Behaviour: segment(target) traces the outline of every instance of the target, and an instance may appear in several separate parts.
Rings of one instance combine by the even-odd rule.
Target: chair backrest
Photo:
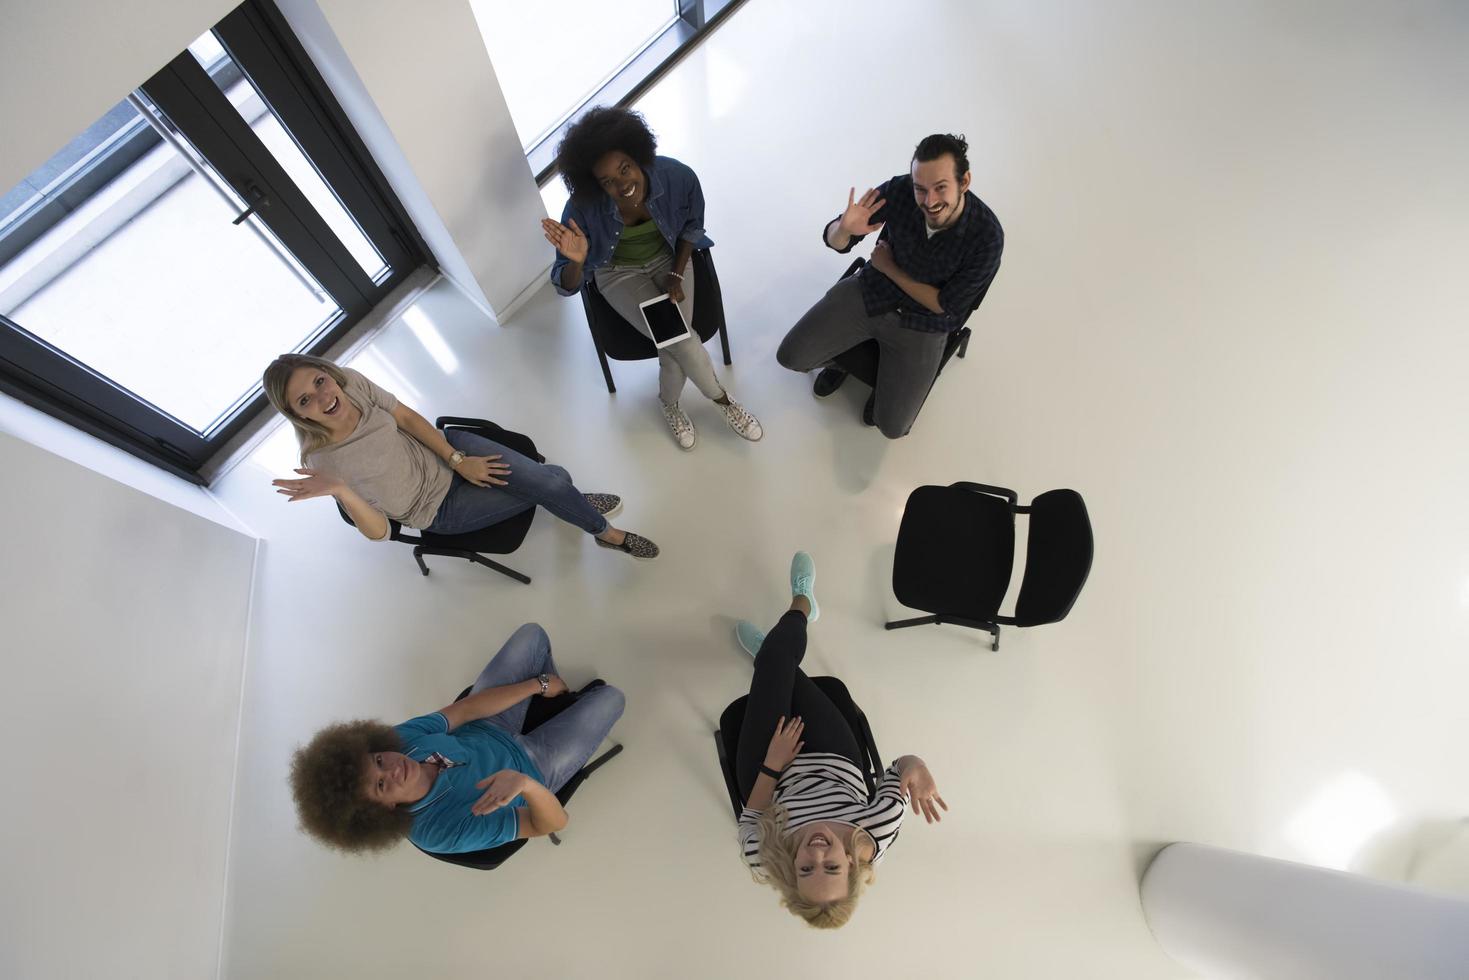
[[[967,482],[948,486],[927,485],[916,488],[908,497],[900,524],[893,562],[892,585],[895,597],[906,606],[948,616],[987,621],[997,613],[1010,582],[1015,550],[1014,491]]]
[[[593,276],[584,277],[581,293],[588,325],[603,353],[612,359],[625,361],[651,359],[659,354],[652,342],[617,312],[600,293]],[[718,332],[725,322],[721,288],[710,250],[698,249],[692,254],[691,265],[694,276],[694,322],[692,326],[702,342],[706,342]]]
[[[476,870],[494,870],[528,843],[528,839],[517,839],[497,847],[468,852],[452,853],[437,853],[418,848],[422,853],[443,862]],[[568,692],[553,698],[531,698],[526,715],[521,734],[529,733],[573,704],[582,692],[603,682],[598,679],[576,693]],[[579,773],[556,793],[558,800],[564,807],[584,779]],[[469,695],[472,687],[466,687],[455,699],[456,703]]]
[[[1068,614],[1086,581],[1093,561],[1094,546],[1092,530],[1084,502],[1079,493],[1070,489],[1055,489],[1040,495],[1031,503],[1026,566],[1016,605],[1015,623],[1021,626],[1032,626],[1060,621]]]
[[[844,683],[836,677],[821,676],[810,678],[843,714],[865,756],[864,775],[870,796],[875,794],[878,778],[884,767],[869,724],[865,715],[852,699]],[[734,815],[737,820],[743,807],[734,768],[740,734],[743,724],[748,694],[735,700],[722,713],[716,735],[717,755]]]

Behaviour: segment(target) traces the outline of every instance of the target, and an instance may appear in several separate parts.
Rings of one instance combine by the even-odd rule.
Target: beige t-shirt
[[[411,435],[399,429],[391,411],[398,405],[396,398],[355,370],[343,368],[347,381],[343,391],[363,414],[355,430],[343,441],[319,449],[306,458],[308,467],[339,477],[374,507],[413,529],[429,527],[449,490],[453,474],[447,463]]]

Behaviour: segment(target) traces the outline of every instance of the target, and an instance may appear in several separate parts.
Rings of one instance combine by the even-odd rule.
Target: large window
[[[538,180],[544,181],[553,170],[555,146],[566,127],[591,105],[627,105],[742,0],[626,0],[618,5],[586,0],[564,0],[553,7],[530,3],[509,3],[502,0],[471,0],[471,4],[520,138]]]
[[[257,380],[264,365],[281,351],[323,351],[425,259],[425,253],[378,173],[354,145],[339,110],[272,8],[251,0],[197,40],[0,200],[0,388],[187,478],[198,480],[197,471],[264,403]]]

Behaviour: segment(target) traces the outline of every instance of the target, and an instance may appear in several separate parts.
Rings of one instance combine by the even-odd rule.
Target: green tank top
[[[644,265],[652,261],[661,254],[670,251],[655,222],[648,220],[636,225],[625,226],[614,249],[611,261],[612,265]]]

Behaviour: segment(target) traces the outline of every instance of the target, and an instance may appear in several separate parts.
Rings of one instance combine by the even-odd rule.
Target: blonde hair
[[[330,442],[330,431],[321,423],[299,417],[290,407],[290,401],[286,388],[291,376],[297,368],[308,367],[319,370],[331,377],[338,386],[344,389],[348,380],[343,370],[334,363],[323,358],[301,354],[285,354],[278,357],[265,369],[262,379],[263,390],[271,405],[291,423],[294,428],[300,450],[300,461],[304,466],[309,455]]]
[[[824,904],[810,901],[800,894],[797,886],[796,859],[797,848],[794,831],[787,830],[788,815],[785,806],[771,805],[758,815],[760,841],[758,853],[760,868],[751,870],[755,880],[773,887],[781,896],[781,905],[814,928],[833,929],[842,927],[851,919],[863,890],[876,879],[871,861],[849,851],[850,865],[847,896],[834,902]],[[867,831],[858,827],[858,832],[871,838]]]

